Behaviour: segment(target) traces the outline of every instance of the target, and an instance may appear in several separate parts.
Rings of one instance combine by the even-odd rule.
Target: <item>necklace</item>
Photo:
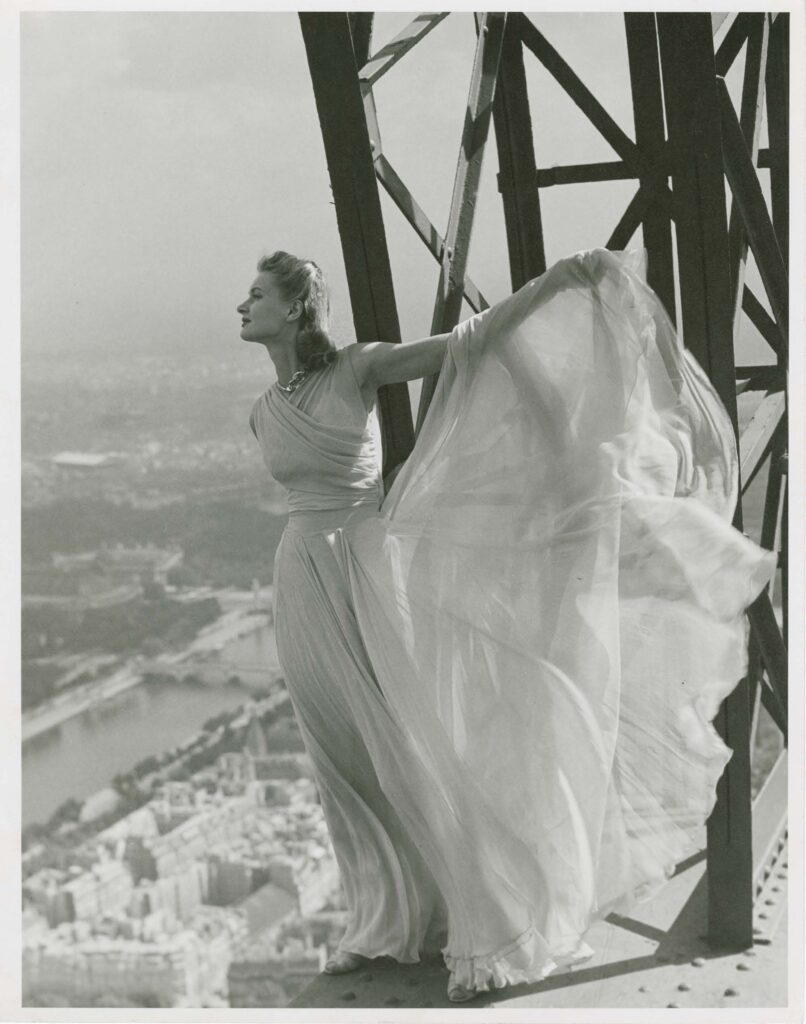
[[[284,394],[289,395],[299,388],[310,372],[308,369],[303,369],[296,372],[290,379],[286,385],[281,384],[278,380],[277,386]]]

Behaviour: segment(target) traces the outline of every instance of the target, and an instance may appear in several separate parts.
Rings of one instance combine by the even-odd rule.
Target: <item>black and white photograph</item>
[[[543,4],[527,11],[332,10],[19,3],[1,16],[6,79],[2,209],[8,215],[3,520],[5,573],[2,1020],[423,1021],[804,1022],[804,590],[804,2],[748,4]]]

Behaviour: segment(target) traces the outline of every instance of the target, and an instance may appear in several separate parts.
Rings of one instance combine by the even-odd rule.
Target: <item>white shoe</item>
[[[458,983],[449,983],[447,992],[448,998],[451,1002],[465,1002],[474,999],[479,993],[474,989],[468,988]]]
[[[331,974],[342,974],[351,972],[358,969],[368,962],[367,958],[357,954],[341,951],[337,951],[326,963],[324,967],[325,972]]]

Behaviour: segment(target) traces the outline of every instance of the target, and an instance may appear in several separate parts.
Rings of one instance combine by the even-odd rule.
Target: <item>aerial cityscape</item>
[[[22,697],[23,715],[23,995],[28,1006],[238,1007],[287,1005],[321,970],[345,927],[339,876],[312,774],[278,665],[272,626],[272,560],[285,520],[285,498],[266,472],[247,425],[250,405],[268,383],[248,362],[200,354],[190,374],[180,353],[133,355],[126,365],[111,363],[88,351],[60,364],[28,352],[23,365]],[[761,726],[759,740],[775,756],[774,730]],[[761,779],[767,758],[760,757],[756,769]]]
[[[246,423],[251,403],[266,385],[248,366],[202,356],[188,375],[175,355],[134,357],[125,365],[105,365],[95,355],[60,365],[28,355],[23,372],[23,677],[23,995],[27,1006],[285,1006],[320,970],[344,928],[339,876],[308,761],[278,666],[272,628],[272,559],[284,522],[284,499],[266,473]]]

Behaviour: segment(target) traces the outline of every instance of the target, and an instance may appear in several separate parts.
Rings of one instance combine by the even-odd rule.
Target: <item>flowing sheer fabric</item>
[[[774,559],[730,526],[737,495],[738,460],[730,420],[706,377],[682,345],[645,278],[641,255],[592,250],[561,261],[509,298],[458,326],[451,336],[437,391],[414,450],[380,508],[380,465],[375,414],[364,409],[348,350],[292,402],[273,389],[256,404],[254,425],[274,474],[289,488],[292,513],[276,559],[276,625],[279,654],[306,744],[311,754],[350,909],[343,950],[411,962],[439,943],[454,981],[480,989],[539,979],[561,963],[591,954],[582,937],[593,921],[651,896],[669,877],[712,809],[717,781],[731,755],[710,722],[746,668],[744,610],[774,572]]]

